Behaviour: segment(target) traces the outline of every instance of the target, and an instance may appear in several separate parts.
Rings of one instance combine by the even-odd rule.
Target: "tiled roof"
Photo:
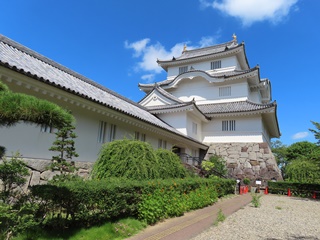
[[[231,113],[235,113],[248,112],[264,110],[269,109],[276,106],[276,102],[271,103],[267,104],[259,104],[251,102],[247,100],[247,101],[226,102],[224,103],[214,103],[210,104],[196,105],[196,106],[200,112],[201,112],[205,115],[216,114]],[[169,105],[163,105],[148,107],[148,110],[153,112],[165,110],[170,110],[182,108],[189,106],[192,106],[194,102],[192,100],[191,102],[187,102],[179,104]]]
[[[276,102],[274,102],[267,104],[259,104],[248,101],[240,101],[236,102],[232,102],[220,103],[210,104],[198,105],[198,108],[205,114],[216,114],[233,113],[248,112],[264,110],[272,108],[276,106]]]
[[[174,128],[168,125],[155,116],[148,112],[144,107],[118,94],[103,86],[98,84],[87,78],[29,49],[22,45],[11,40],[4,36],[0,35],[0,65],[8,68],[64,90],[113,109],[156,126],[167,130],[201,144],[201,143],[180,133]]]
[[[153,90],[152,90],[142,98],[139,102],[140,103],[149,96],[152,92],[156,91],[161,95],[177,103],[183,103],[183,101],[166,91],[160,87],[159,86],[158,84],[153,84]]]
[[[183,60],[193,58],[200,57],[213,54],[220,53],[225,51],[236,47],[240,45],[233,41],[231,41],[229,42],[220,44],[208,47],[195,49],[193,50],[189,50],[183,51],[181,56],[174,58],[171,60],[158,60],[158,62],[159,64],[167,62],[170,62],[178,60]]]
[[[248,70],[237,70],[221,72],[215,72],[211,74],[206,73],[205,71],[199,70],[194,70],[190,71],[177,75],[174,79],[166,80],[160,82],[147,84],[139,84],[139,87],[146,88],[153,88],[155,84],[156,84],[161,87],[169,85],[175,81],[180,75],[192,72],[201,72],[206,74],[211,78],[223,78],[225,79],[238,76],[252,72],[258,69],[258,67],[255,67]]]
[[[166,110],[177,109],[189,106],[192,106],[192,102],[184,102],[184,103],[168,105],[164,105],[152,106],[147,107],[148,110],[151,111],[162,110]]]

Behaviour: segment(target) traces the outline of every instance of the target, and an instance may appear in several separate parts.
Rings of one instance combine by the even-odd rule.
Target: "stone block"
[[[256,160],[250,160],[250,164],[253,166],[256,166],[261,164]]]
[[[241,150],[241,152],[247,152],[248,151],[248,147],[242,147]]]
[[[264,149],[269,147],[268,144],[269,143],[264,142],[263,143],[259,143],[259,148],[263,148]]]
[[[252,151],[257,152],[261,151],[260,150],[260,149],[258,144],[254,144],[252,148]]]
[[[32,171],[32,173],[29,185],[32,186],[40,184],[40,174],[41,176],[40,172],[36,171]]]
[[[249,159],[252,160],[257,160],[257,156],[255,152],[249,152]]]
[[[250,155],[246,152],[241,152],[240,155],[241,158],[248,158],[249,156]]]
[[[247,158],[240,158],[238,159],[240,164],[244,164],[247,160]]]
[[[40,175],[40,179],[43,180],[47,181],[52,180],[54,176],[62,174],[58,171],[54,171],[49,170],[42,172]]]
[[[251,169],[252,168],[252,164],[251,166],[250,162],[247,161],[243,164],[245,169]]]
[[[44,171],[48,170],[49,167],[51,163],[51,160],[32,159],[24,159],[23,161],[26,163],[27,167],[40,172],[44,172]]]
[[[259,174],[260,170],[261,169],[259,165],[255,165],[257,166],[252,166],[252,170],[256,173]]]
[[[234,162],[235,163],[227,163],[227,168],[237,168],[238,167],[238,163]]]

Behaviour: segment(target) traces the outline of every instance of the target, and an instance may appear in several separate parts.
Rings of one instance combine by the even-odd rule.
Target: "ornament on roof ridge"
[[[183,53],[187,51],[187,47],[185,43],[184,45],[182,54]]]
[[[232,37],[234,42],[238,41],[237,40],[237,37],[235,33],[232,35]]]

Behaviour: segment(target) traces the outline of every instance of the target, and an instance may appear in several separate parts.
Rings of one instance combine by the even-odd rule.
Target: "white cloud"
[[[144,74],[141,78],[144,82],[148,83],[152,83],[155,77],[155,74],[146,74],[145,76]]]
[[[242,22],[244,26],[248,26],[255,22],[263,21],[267,20],[273,23],[277,23],[281,21],[285,17],[289,14],[290,10],[295,6],[295,11],[298,7],[294,5],[299,1],[297,0],[219,0],[200,0],[200,6],[203,8],[211,7],[227,14],[233,17],[239,18]]]
[[[146,73],[141,77],[144,82],[152,82],[157,74],[160,74],[163,70],[157,63],[157,59],[164,60],[168,60],[173,58],[171,57],[179,57],[183,50],[185,43],[188,50],[201,47],[205,47],[216,44],[219,37],[218,33],[216,36],[212,36],[202,37],[198,44],[193,45],[189,42],[184,42],[176,43],[171,49],[167,50],[161,43],[157,42],[152,44],[150,39],[147,38],[130,43],[127,41],[125,41],[125,48],[133,50],[133,57],[138,59],[138,61],[134,67],[135,71],[140,72]]]
[[[295,134],[292,136],[293,137],[291,138],[296,140],[297,139],[301,139],[305,138],[310,134],[307,132],[299,132]]]

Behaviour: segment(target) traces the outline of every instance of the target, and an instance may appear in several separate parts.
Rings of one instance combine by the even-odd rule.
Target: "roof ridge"
[[[221,43],[210,46],[202,47],[189,50],[185,50],[185,52],[190,52],[200,50],[215,48],[218,48],[224,45],[226,45],[234,43],[234,41],[233,40],[223,43]],[[240,44],[236,43],[235,46],[239,45]]]
[[[146,110],[145,107],[144,107],[137,103],[121,95],[110,89],[105,87],[102,85],[97,83],[81,74],[74,71],[69,68],[62,65],[62,64],[58,63],[51,59],[15,41],[1,34],[0,35],[0,42],[2,42],[10,46],[15,48],[20,51],[25,53],[32,57],[37,59],[49,65],[75,77],[91,85],[109,93],[127,102],[145,110]]]

